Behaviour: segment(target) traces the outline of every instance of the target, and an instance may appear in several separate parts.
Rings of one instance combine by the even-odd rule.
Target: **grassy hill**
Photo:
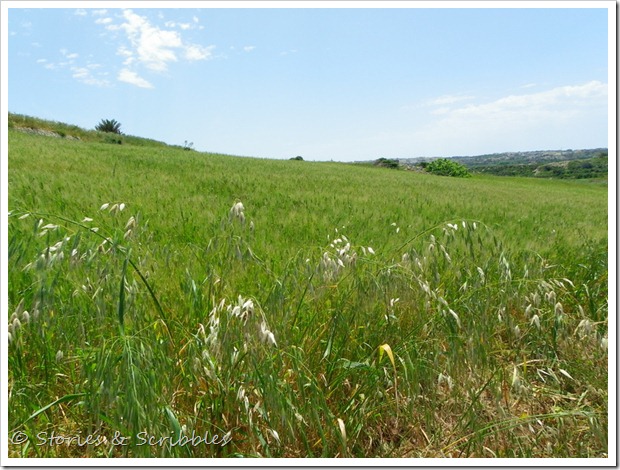
[[[84,129],[77,126],[55,121],[46,120],[30,116],[13,113],[9,113],[7,122],[9,129],[35,135],[40,135],[92,143],[124,144],[136,146],[163,147],[170,147],[166,143],[151,139],[123,134],[109,133]]]
[[[603,184],[479,175],[458,179],[347,164],[252,159],[187,151],[150,140],[122,136],[122,145],[112,145],[104,134],[66,127],[65,139],[25,132],[15,119],[9,130],[9,433],[24,433],[31,445],[10,444],[12,456],[204,456],[343,457],[603,457],[607,451],[607,188]],[[37,445],[38,436],[95,436],[99,445]],[[116,432],[127,440],[111,442]],[[47,127],[57,134],[64,124]]]
[[[520,176],[546,178],[575,179],[592,179],[607,180],[608,176],[608,156],[607,151],[602,151],[593,157],[582,159],[563,160],[545,163],[540,162],[524,164],[501,164],[481,165],[470,167],[473,171],[502,176]]]
[[[565,179],[586,179],[602,181],[607,180],[608,174],[608,152],[606,148],[593,149],[542,151],[512,152],[489,154],[474,156],[454,156],[448,158],[463,165],[473,172],[501,176],[514,176]],[[398,159],[397,161],[403,166],[410,169],[419,169],[421,165],[433,160],[426,158]]]

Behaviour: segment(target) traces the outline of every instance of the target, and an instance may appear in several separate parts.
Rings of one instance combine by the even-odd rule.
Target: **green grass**
[[[189,152],[161,145],[119,145],[36,136],[9,130],[9,301],[11,342],[9,349],[9,436],[21,431],[30,438],[27,444],[10,444],[10,455],[32,457],[99,456],[444,457],[603,457],[607,450],[607,185],[488,176],[458,179],[347,164],[264,160]],[[185,439],[226,434],[227,445],[141,445],[141,437]],[[100,437],[99,445],[38,445],[38,434]],[[236,202],[243,202],[243,217],[230,211]],[[115,434],[129,438],[123,445],[111,442]]]

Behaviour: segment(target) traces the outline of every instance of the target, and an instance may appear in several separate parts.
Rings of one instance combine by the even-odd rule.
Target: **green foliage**
[[[304,160],[302,156],[298,156],[290,158],[290,160],[301,161],[303,161]]]
[[[79,141],[89,143],[96,142],[118,144],[125,144],[133,146],[148,147],[157,147],[159,148],[168,147],[165,143],[151,139],[127,135],[125,134],[119,135],[93,130],[86,130],[74,125],[69,125],[61,122],[51,121],[13,113],[8,113],[8,127],[13,131],[23,132],[31,134],[39,135],[43,137],[62,137],[68,140]]]
[[[440,158],[427,163],[425,169],[428,172],[433,174],[442,176],[463,177],[467,177],[471,176],[467,168],[463,165],[455,161],[443,158]]]
[[[99,124],[96,125],[95,128],[97,131],[110,133],[121,134],[120,127],[121,129],[121,124],[115,120],[102,119]]]
[[[374,165],[377,166],[395,169],[399,168],[399,163],[397,159],[389,159],[381,157],[374,162]]]
[[[90,133],[76,126],[54,121],[45,120],[24,115],[12,113],[8,113],[8,128],[16,130],[27,131],[34,133],[34,131],[42,131],[49,134],[54,133],[61,137],[78,139],[81,140]]]
[[[608,175],[608,156],[606,152],[601,152],[596,156],[591,158],[560,161],[541,164],[537,163],[521,164],[506,164],[484,165],[476,166],[472,171],[501,176],[520,176],[546,178],[569,179],[607,179]]]
[[[30,445],[8,442],[11,457],[218,457],[241,456],[306,457],[603,457],[607,451],[607,187],[567,181],[505,178],[477,175],[467,179],[440,179],[424,173],[379,171],[363,166],[329,163],[307,165],[182,151],[180,147],[109,146],[102,143],[52,139],[9,130],[8,300],[10,343],[8,351],[9,437],[20,431],[30,437]],[[135,436],[144,432],[155,438],[228,435],[228,445],[136,445]],[[61,436],[107,436],[99,446],[36,445],[38,432]],[[133,439],[123,446],[109,442],[116,432]]]

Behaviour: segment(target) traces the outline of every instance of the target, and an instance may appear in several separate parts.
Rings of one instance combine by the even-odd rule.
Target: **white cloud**
[[[153,88],[152,84],[143,78],[138,76],[137,73],[128,69],[122,69],[119,73],[117,77],[119,81],[127,83],[143,88]]]
[[[123,14],[125,22],[120,25],[120,29],[124,30],[137,57],[137,60],[149,69],[160,72],[167,70],[168,62],[176,61],[177,59],[174,49],[182,47],[182,42],[180,36],[177,32],[162,30],[150,24],[145,17],[140,16],[129,10],[125,10]]]
[[[492,102],[476,105],[471,105],[452,110],[450,114],[455,118],[474,118],[486,120],[500,118],[513,118],[517,116],[546,118],[551,114],[555,114],[580,107],[597,100],[607,100],[607,85],[597,81],[592,81],[582,85],[558,87],[550,90],[536,93],[519,95],[511,95]]]
[[[90,85],[105,86],[109,85],[108,81],[103,79],[99,79],[93,76],[91,72],[92,66],[85,67],[72,67],[71,69],[73,78],[83,83]]]
[[[102,72],[98,72],[96,77],[94,71],[101,68],[101,64],[91,63],[81,66],[75,65],[76,60],[80,55],[76,53],[71,53],[66,49],[62,48],[60,51],[61,55],[68,60],[66,60],[54,63],[44,58],[37,59],[36,63],[48,70],[69,70],[71,73],[71,77],[78,81],[89,85],[102,86],[107,86],[110,84],[108,80],[104,78],[108,73]]]
[[[133,52],[127,48],[123,46],[120,46],[117,51],[117,54],[125,58],[124,62],[123,60],[123,65],[128,66],[130,66],[135,60]]]
[[[77,9],[74,14],[77,16],[87,16],[87,13],[85,9],[79,8],[81,9]]]
[[[178,28],[182,30],[186,30],[191,29],[195,26],[189,23],[179,23],[172,21],[165,21],[164,25],[169,28]]]
[[[472,100],[476,97],[468,95],[443,95],[439,97],[428,101],[425,105],[432,106],[440,106],[452,104],[462,101]]]
[[[129,48],[124,45],[119,47],[118,54],[126,57],[124,65],[141,65],[154,72],[163,72],[167,71],[169,63],[176,62],[181,58],[192,61],[210,59],[214,46],[205,46],[185,43],[178,31],[162,29],[150,23],[146,17],[138,15],[131,10],[123,10],[123,17],[124,21],[119,25],[108,24],[107,29],[124,31],[130,44]],[[191,23],[178,23],[169,21],[164,24],[167,28],[177,27],[183,30],[191,28]]]
[[[505,150],[513,150],[551,148],[579,148],[579,142],[595,142],[600,146],[606,132],[608,85],[597,80],[583,84],[558,87],[540,92],[506,96],[492,101],[455,107],[443,106],[430,111],[431,120],[411,134],[412,140],[421,147],[438,149],[433,153],[447,155],[479,153],[479,149],[491,146]]]
[[[246,52],[249,52],[255,49],[257,47],[253,46],[246,46],[242,49]]]
[[[103,17],[105,18],[99,18],[96,20],[95,21],[96,24],[109,24],[113,22],[112,18],[108,17]]]
[[[185,47],[185,58],[191,61],[209,59],[212,55],[212,51],[216,46],[206,46],[208,47],[197,45],[189,45]]]

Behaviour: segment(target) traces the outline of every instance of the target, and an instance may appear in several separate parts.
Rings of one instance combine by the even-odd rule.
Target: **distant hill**
[[[475,156],[453,156],[447,158],[465,165],[471,172],[490,174],[501,176],[520,176],[571,179],[606,179],[608,172],[608,148],[596,148],[595,149],[563,150],[548,150],[498,153]],[[417,169],[421,163],[430,162],[436,158],[419,157],[413,158],[398,159],[400,165],[410,169]]]
[[[472,169],[483,166],[496,165],[535,164],[575,160],[582,160],[596,157],[603,153],[607,155],[607,148],[595,148],[597,149],[563,150],[549,150],[518,152],[509,152],[489,154],[477,156],[455,156],[450,158],[457,159],[461,163]]]
[[[564,150],[547,150],[497,153],[474,156],[461,156],[441,157],[441,158],[457,159],[461,163],[472,169],[477,167],[493,165],[507,165],[558,162],[560,161],[584,159],[595,157],[602,153],[607,154],[607,148],[594,148],[596,149]],[[414,165],[423,162],[428,162],[440,157],[418,157],[414,158],[398,158],[399,162],[404,165]]]

